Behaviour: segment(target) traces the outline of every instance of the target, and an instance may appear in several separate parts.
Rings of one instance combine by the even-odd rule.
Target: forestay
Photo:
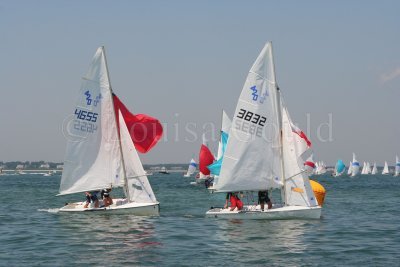
[[[67,124],[64,132],[67,139],[67,147],[65,157],[63,174],[61,179],[60,190],[60,195],[94,190],[111,187],[122,186],[124,181],[123,170],[121,164],[121,154],[119,146],[115,116],[114,114],[111,90],[103,47],[101,47],[96,52],[86,76],[83,78],[77,104]]]
[[[268,189],[274,187],[281,187],[280,183],[275,183],[274,180],[281,181],[280,160],[279,133],[277,97],[277,93],[273,63],[271,43],[267,43],[263,49],[250,70],[243,88],[237,105],[229,134],[228,144],[224,155],[220,174],[218,182],[215,187],[217,191],[223,192],[230,191],[255,191]]]

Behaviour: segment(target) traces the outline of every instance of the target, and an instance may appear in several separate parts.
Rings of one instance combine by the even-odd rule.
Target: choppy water
[[[321,176],[316,178],[324,185],[328,192],[321,220],[308,221],[294,220],[287,221],[227,220],[205,218],[204,214],[211,205],[223,205],[224,195],[209,194],[204,187],[190,185],[191,178],[185,178],[178,174],[156,175],[148,177],[158,199],[161,203],[161,216],[148,218],[105,213],[64,214],[56,213],[56,209],[68,201],[85,200],[83,195],[57,197],[60,176],[46,177],[40,175],[0,176],[1,197],[0,222],[0,266],[138,266],[246,266],[250,265],[273,266],[400,266],[400,178],[389,176],[361,176],[357,178]]]

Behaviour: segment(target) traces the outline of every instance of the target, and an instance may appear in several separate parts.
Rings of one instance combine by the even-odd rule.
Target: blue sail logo
[[[99,93],[98,97],[97,95],[93,101],[92,96],[89,90],[87,90],[84,94],[86,97],[86,102],[87,106],[88,106],[92,105],[93,102],[93,107],[94,106],[96,107],[98,103],[99,103],[102,98],[101,93]]]
[[[252,90],[251,96],[252,94],[252,100],[258,102],[262,104],[265,100],[268,95],[268,91],[266,89],[264,94],[260,95],[259,94],[257,87],[255,85],[251,87],[250,88],[251,92]]]

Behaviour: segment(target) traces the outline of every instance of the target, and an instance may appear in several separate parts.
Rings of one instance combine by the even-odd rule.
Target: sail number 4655
[[[98,113],[90,112],[84,110],[76,109],[75,112],[76,117],[77,115],[77,119],[84,120],[91,122],[96,122],[97,120]]]
[[[248,111],[244,109],[240,109],[238,114],[237,117],[237,118],[242,119],[261,126],[264,126],[267,119],[267,118],[258,114]]]

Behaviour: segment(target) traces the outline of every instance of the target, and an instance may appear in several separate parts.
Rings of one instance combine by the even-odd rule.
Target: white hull
[[[214,208],[206,212],[206,217],[222,218],[227,219],[252,219],[275,220],[298,219],[320,219],[322,207],[318,206],[314,207],[296,206],[285,206],[283,207],[275,205],[273,208],[268,210],[266,206],[264,211],[261,211],[260,205],[245,205],[241,211],[236,210],[230,212],[230,209]]]
[[[114,204],[110,205],[112,206],[95,208],[92,202],[88,208],[83,208],[86,202],[82,202],[68,203],[63,207],[58,210],[61,212],[79,212],[98,211],[118,213],[127,213],[139,216],[159,216],[159,202],[155,203],[145,203],[127,202],[126,199],[113,199]],[[102,202],[103,201],[99,201],[101,206]]]

